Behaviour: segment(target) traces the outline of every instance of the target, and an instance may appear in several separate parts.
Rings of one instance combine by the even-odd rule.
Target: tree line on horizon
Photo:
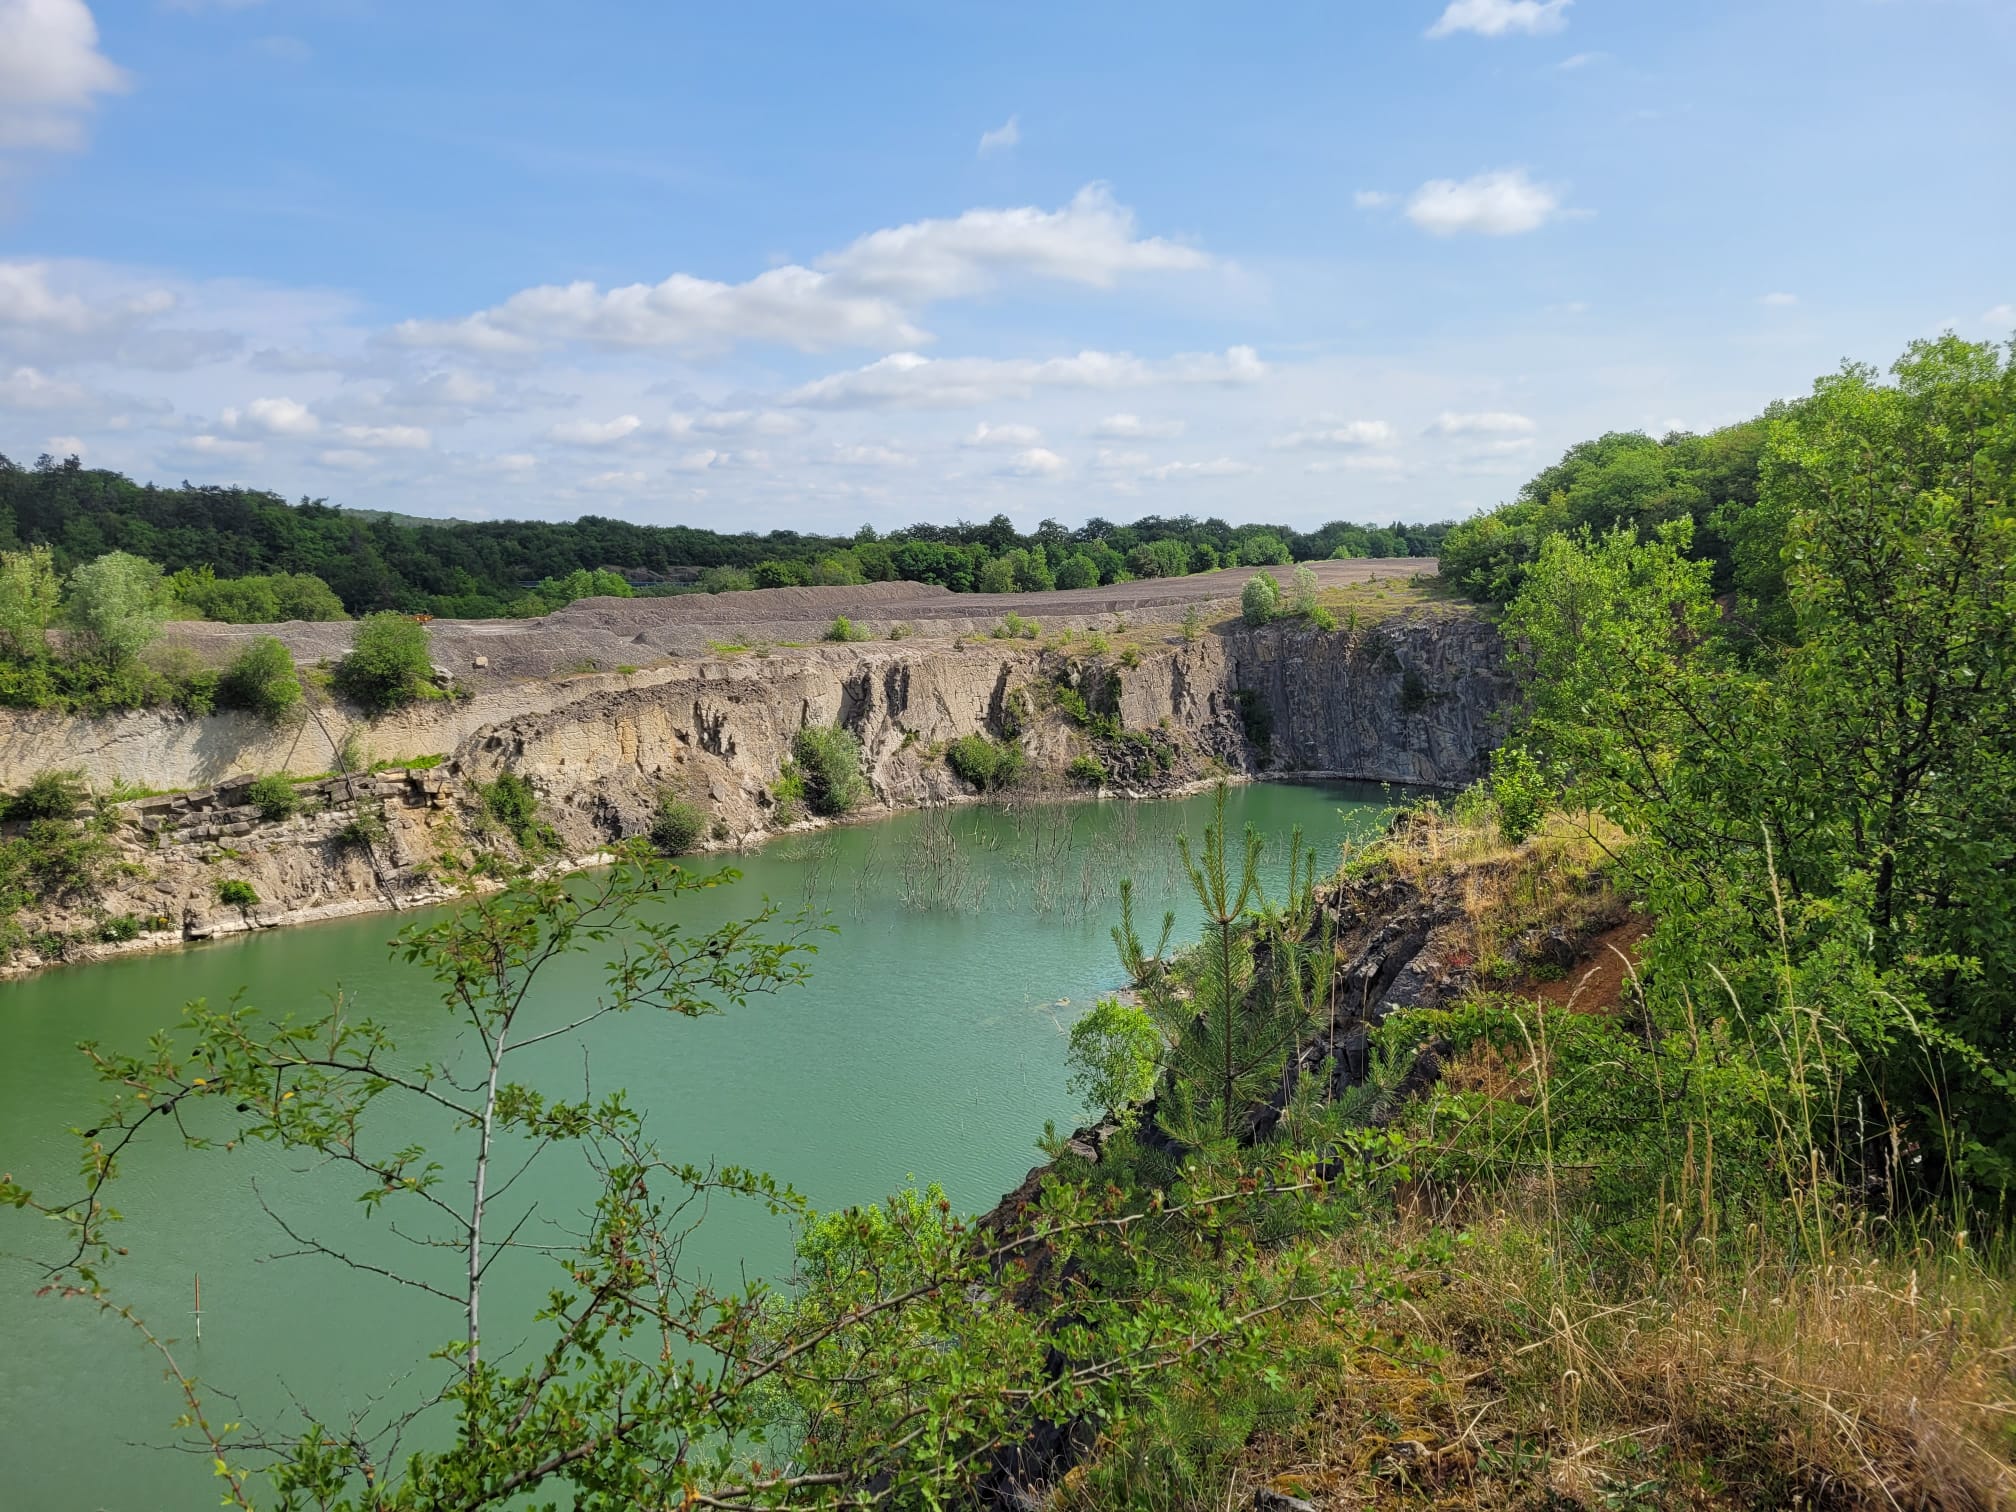
[[[510,617],[546,613],[570,600],[555,584],[612,594],[912,581],[959,591],[1041,591],[1321,557],[1435,556],[1448,524],[1369,526],[1337,521],[1306,532],[1286,526],[1150,515],[1126,525],[1095,517],[1073,530],[1051,519],[1024,534],[1003,514],[982,523],[920,524],[885,533],[866,526],[849,537],[783,530],[731,534],[685,525],[642,525],[590,515],[573,521],[425,521],[373,511],[352,511],[309,498],[293,504],[268,491],[236,487],[140,484],[119,473],[45,455],[26,467],[0,454],[0,551],[46,546],[64,573],[113,551],[139,556],[174,574],[205,574],[219,583],[281,575],[319,579],[348,616],[388,610],[450,618]],[[204,616],[251,623],[267,609],[264,598],[208,588]]]

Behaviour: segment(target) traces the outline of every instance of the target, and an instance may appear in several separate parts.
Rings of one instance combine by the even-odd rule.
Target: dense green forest
[[[897,580],[938,584],[956,591],[1027,591],[1331,556],[1433,556],[1446,525],[1363,526],[1337,521],[1306,533],[1287,527],[1150,516],[1125,525],[1094,518],[1073,531],[1051,520],[1022,535],[1004,515],[981,524],[917,525],[883,535],[865,527],[850,538],[786,532],[727,534],[686,526],[648,526],[591,516],[564,523],[529,521],[427,523],[239,488],[140,485],[124,476],[45,456],[25,468],[0,455],[0,550],[47,544],[61,571],[116,550],[152,560],[170,573],[207,570],[220,579],[301,573],[324,581],[351,615],[387,609],[459,618],[537,614],[555,606],[532,585],[606,567],[660,580],[697,568],[707,590]]]

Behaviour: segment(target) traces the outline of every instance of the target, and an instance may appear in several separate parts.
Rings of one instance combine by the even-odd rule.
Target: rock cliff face
[[[916,640],[790,648],[664,664],[635,672],[526,681],[365,723],[323,706],[297,728],[279,732],[240,715],[191,718],[153,712],[100,720],[0,715],[0,786],[17,787],[49,767],[81,767],[98,791],[120,784],[185,792],[121,805],[112,833],[130,872],[87,896],[54,899],[18,927],[74,955],[427,901],[439,895],[430,862],[446,849],[499,840],[483,819],[479,786],[507,770],[530,782],[564,855],[586,860],[611,841],[647,831],[662,794],[677,793],[709,813],[713,845],[756,840],[778,825],[775,785],[799,729],[839,723],[859,736],[875,809],[891,810],[976,797],[944,761],[946,746],[965,735],[1016,736],[1034,781],[1062,789],[1067,764],[1089,755],[1108,773],[1108,790],[1142,795],[1177,789],[1214,775],[1317,774],[1446,787],[1467,783],[1483,769],[1508,690],[1496,631],[1468,613],[1432,610],[1326,634],[1296,625],[1222,627],[1197,639],[1146,636],[1118,649],[999,640]],[[435,758],[438,767],[305,784],[306,815],[268,824],[245,801],[244,784],[257,772],[309,774],[357,764]],[[249,881],[261,900],[248,908],[219,901],[219,882]],[[102,941],[108,917],[142,921],[139,940]]]
[[[1481,775],[1499,736],[1499,722],[1513,689],[1496,627],[1473,615],[1450,613],[1398,618],[1361,632],[1348,627],[1330,635],[1284,625],[1227,632],[1225,679],[1236,689],[1246,690],[1268,722],[1262,764],[1270,770],[1446,787],[1462,785]]]

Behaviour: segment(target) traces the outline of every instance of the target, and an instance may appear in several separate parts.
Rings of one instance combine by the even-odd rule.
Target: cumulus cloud
[[[1031,477],[1054,476],[1065,471],[1068,465],[1063,457],[1051,450],[1041,447],[1033,447],[1018,452],[1012,460],[1008,470],[1016,476]]]
[[[1405,214],[1419,228],[1439,237],[1467,233],[1500,236],[1526,233],[1537,229],[1563,213],[1558,189],[1532,180],[1523,169],[1514,168],[1482,173],[1466,180],[1434,179],[1423,184],[1408,201]]]
[[[1788,307],[1796,305],[1799,301],[1797,295],[1789,292],[1775,291],[1760,296],[1759,303],[1769,307]]]
[[[175,296],[163,288],[89,298],[56,289],[50,282],[51,265],[37,262],[0,262],[0,325],[63,336],[87,336],[131,326],[172,310],[176,304]]]
[[[977,151],[982,156],[1014,148],[1020,142],[1019,117],[1012,114],[1001,126],[983,132],[980,138]]]
[[[60,457],[76,456],[81,459],[88,453],[88,445],[82,438],[72,435],[54,435],[47,438],[45,448],[50,455]]]
[[[1393,441],[1395,434],[1391,425],[1382,420],[1355,420],[1344,422],[1321,419],[1275,438],[1269,443],[1276,449],[1313,449],[1356,448],[1386,445]]]
[[[582,487],[598,490],[627,491],[644,485],[647,481],[647,475],[641,471],[611,470],[592,475],[583,481]]]
[[[1427,429],[1429,434],[1443,437],[1493,439],[1530,436],[1537,428],[1535,422],[1526,415],[1505,411],[1460,412],[1443,411]]]
[[[1151,420],[1132,413],[1117,413],[1101,418],[1088,433],[1095,438],[1126,440],[1153,439],[1167,439],[1180,436],[1186,428],[1181,420]]]
[[[2000,328],[2016,327],[2016,304],[2003,303],[1992,307],[1983,313],[1981,319],[1984,324]]]
[[[1393,203],[1396,197],[1388,191],[1364,189],[1356,191],[1353,196],[1353,203],[1356,208],[1365,210],[1383,208]]]
[[[1094,183],[1061,209],[986,209],[874,231],[808,267],[790,263],[738,284],[675,274],[656,285],[639,283],[606,290],[587,281],[525,289],[491,308],[454,320],[407,320],[394,328],[393,338],[406,345],[461,350],[475,355],[512,356],[571,342],[614,348],[714,350],[750,341],[814,351],[842,347],[909,347],[930,339],[914,320],[921,305],[982,293],[1009,278],[1028,277],[1106,288],[1126,274],[1207,269],[1214,260],[1199,250],[1165,239],[1137,235],[1133,213],[1115,201],[1106,186]]]
[[[991,425],[982,421],[961,441],[964,446],[982,448],[1035,447],[1043,440],[1041,432],[1035,427],[1019,424]]]
[[[919,342],[924,335],[890,299],[844,293],[831,276],[798,266],[784,266],[735,285],[678,273],[655,285],[634,284],[606,290],[589,281],[527,288],[497,306],[454,321],[406,320],[394,327],[393,340],[411,346],[450,349],[481,356],[511,356],[572,342],[612,348],[717,349],[748,341],[790,346],[809,351],[845,346]]]
[[[0,149],[72,149],[83,142],[82,121],[100,95],[126,88],[126,75],[99,50],[96,23],[84,0],[0,0]]]
[[[573,420],[556,424],[548,432],[549,439],[569,445],[590,447],[608,445],[630,437],[642,427],[643,422],[636,414],[625,414],[606,421]]]
[[[1566,25],[1566,12],[1573,0],[1452,0],[1426,34],[1430,39],[1441,39],[1462,31],[1492,38],[1514,34],[1539,35],[1557,32]]]
[[[90,395],[80,385],[52,378],[30,366],[19,366],[9,374],[0,375],[0,406],[22,410],[67,410],[83,408],[90,402]]]
[[[1039,388],[1109,389],[1167,384],[1242,384],[1259,380],[1267,370],[1252,347],[1238,346],[1220,354],[1185,354],[1153,362],[1125,353],[1083,351],[1074,356],[1046,359],[928,358],[913,352],[896,353],[860,368],[824,377],[790,391],[781,402],[796,407],[843,409],[897,407],[954,408],[1025,397]]]
[[[287,397],[261,397],[241,408],[226,408],[221,412],[220,423],[226,430],[258,432],[274,436],[295,437],[315,434],[320,428],[320,420],[306,405]]]

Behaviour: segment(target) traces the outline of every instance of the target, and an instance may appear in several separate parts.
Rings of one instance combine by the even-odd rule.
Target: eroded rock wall
[[[1033,782],[1064,792],[1073,758],[1092,755],[1108,773],[1108,790],[1143,795],[1180,789],[1216,775],[1318,774],[1444,787],[1465,783],[1484,770],[1509,689],[1496,630],[1468,613],[1427,610],[1365,630],[1222,626],[1190,643],[1178,635],[1118,649],[985,639],[889,642],[792,648],[524,685],[427,705],[366,725],[323,707],[295,730],[277,731],[236,714],[196,719],[157,713],[96,720],[0,715],[0,785],[18,786],[42,769],[82,766],[100,792],[116,783],[191,791],[119,805],[111,832],[125,865],[92,896],[51,899],[17,926],[52,943],[16,960],[78,955],[423,902],[439,897],[434,858],[468,845],[509,846],[482,810],[481,786],[508,770],[532,784],[560,856],[586,861],[612,841],[646,832],[663,793],[679,793],[708,812],[712,846],[756,841],[778,825],[776,784],[797,732],[808,726],[842,724],[860,737],[873,812],[975,798],[944,760],[947,746],[965,735],[1017,735]],[[327,771],[351,736],[367,758],[439,758],[438,767],[322,781],[303,788],[304,814],[268,823],[244,799],[253,773]],[[148,926],[139,940],[103,939],[107,919],[138,919]],[[247,881],[260,901],[242,908],[220,898],[219,882]],[[1083,695],[1094,719],[1074,718],[1060,687]]]

